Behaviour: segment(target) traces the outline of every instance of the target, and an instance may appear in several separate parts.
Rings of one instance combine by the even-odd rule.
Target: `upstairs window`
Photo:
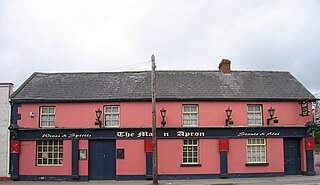
[[[198,105],[183,105],[183,126],[198,126]]]
[[[40,127],[44,128],[48,128],[55,127],[55,107],[41,107],[40,110]]]
[[[262,126],[262,105],[248,105],[248,125],[251,126]]]
[[[105,126],[108,127],[119,127],[120,125],[120,106],[105,106],[104,111],[105,117],[104,115]]]

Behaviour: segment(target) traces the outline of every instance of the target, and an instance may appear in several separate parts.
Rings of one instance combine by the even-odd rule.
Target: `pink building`
[[[254,71],[230,71],[230,60],[222,60],[217,71],[157,71],[157,104],[158,170],[160,179],[219,178],[237,177],[280,176],[291,174],[314,175],[314,140],[312,136],[313,126],[311,111],[311,103],[316,98],[288,72]],[[11,177],[15,180],[65,180],[78,179],[82,180],[113,179],[119,180],[152,178],[151,127],[152,123],[150,70],[140,72],[70,73],[35,73],[12,95],[11,144]],[[160,113],[161,108],[166,110],[166,114],[163,118]]]

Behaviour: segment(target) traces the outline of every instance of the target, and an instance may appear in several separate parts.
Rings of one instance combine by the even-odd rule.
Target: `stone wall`
[[[8,127],[10,123],[10,109],[9,96],[11,93],[13,84],[9,83],[0,83],[0,180],[4,180],[8,178],[9,176],[8,171],[9,173],[9,134]]]

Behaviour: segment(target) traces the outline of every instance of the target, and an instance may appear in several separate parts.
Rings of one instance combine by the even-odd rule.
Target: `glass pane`
[[[54,114],[55,112],[55,108],[49,108],[49,113],[50,113]]]
[[[111,110],[113,109],[110,107],[106,107],[106,112],[113,112]]]
[[[190,112],[190,106],[186,106],[186,104],[183,108],[183,112]]]
[[[119,110],[117,106],[113,107],[112,108],[112,112],[116,113],[120,111]]]
[[[191,112],[197,112],[197,106],[192,106],[191,108]]]
[[[248,107],[248,111],[253,111],[254,109],[252,105],[249,105]]]

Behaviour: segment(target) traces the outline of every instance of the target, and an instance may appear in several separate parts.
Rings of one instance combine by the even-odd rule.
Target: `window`
[[[63,164],[63,141],[61,140],[47,140],[45,141],[37,141],[37,166],[62,166]]]
[[[187,139],[183,140],[183,164],[197,164],[199,163],[198,156],[198,140],[196,139]]]
[[[198,126],[198,105],[183,105],[183,126]]]
[[[118,106],[105,106],[105,120],[104,118],[105,122],[105,126],[110,127],[119,127],[120,125],[120,107]]]
[[[55,127],[55,107],[41,107],[40,110],[40,127]]]
[[[266,144],[265,139],[247,139],[247,163],[266,163]]]
[[[262,106],[260,105],[248,105],[248,125],[251,126],[261,126],[262,124]]]

